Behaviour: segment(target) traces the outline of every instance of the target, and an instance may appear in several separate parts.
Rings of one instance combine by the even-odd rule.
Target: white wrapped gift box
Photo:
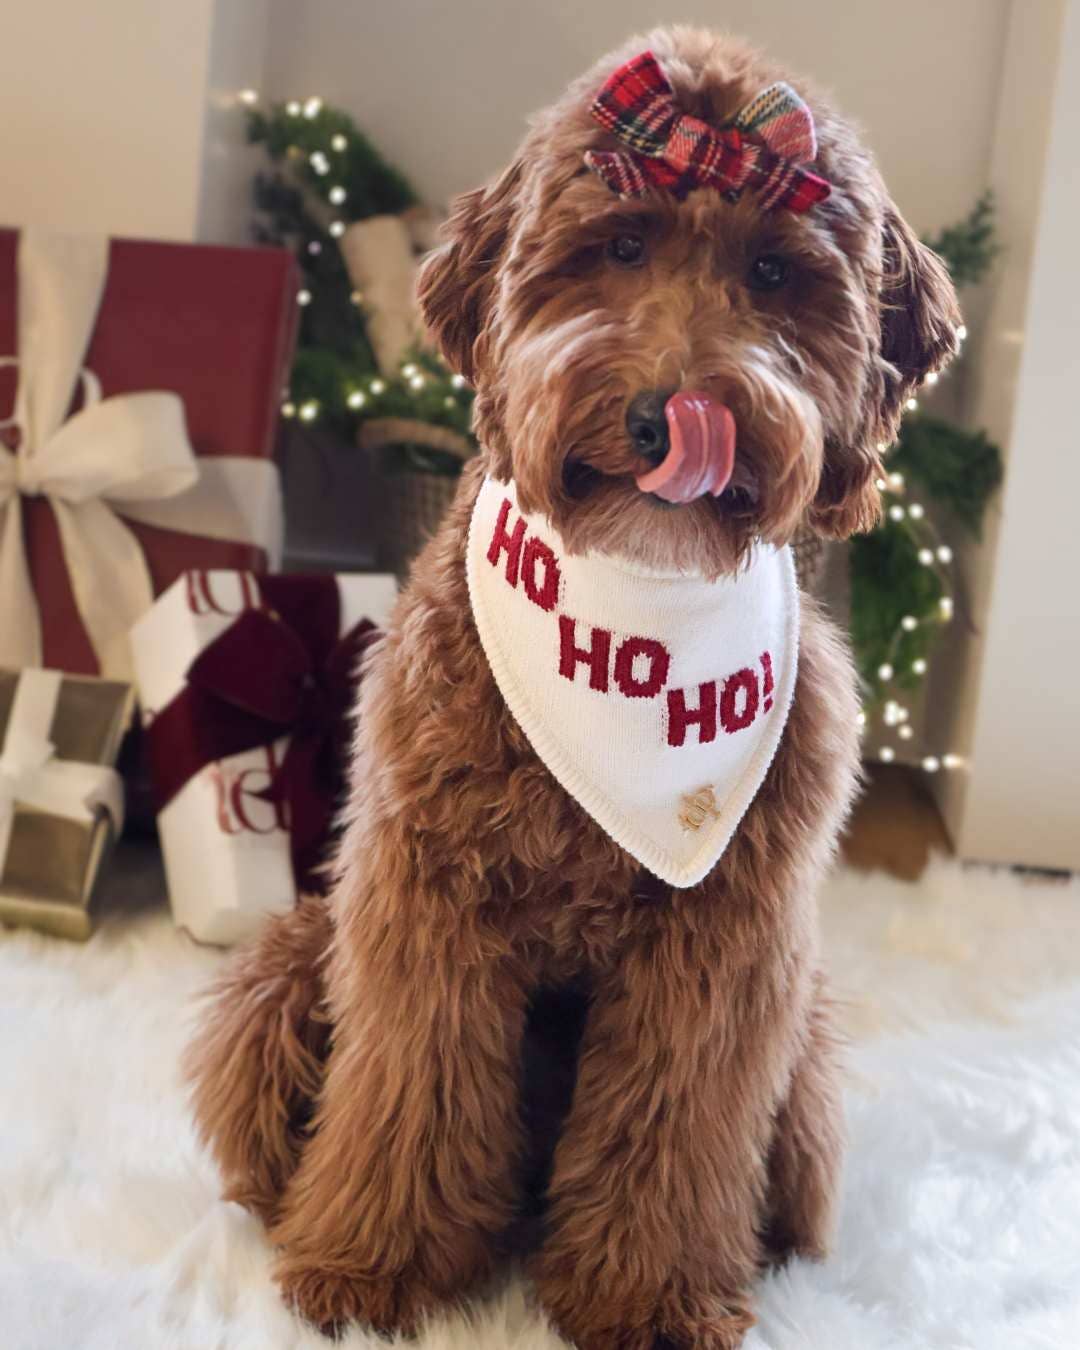
[[[288,911],[297,899],[286,816],[279,805],[259,795],[267,789],[290,741],[286,735],[273,743],[209,762],[188,779],[157,815],[172,908],[176,922],[199,941],[225,945],[250,937],[267,915]],[[189,572],[166,591],[132,630],[133,657],[144,728],[184,692],[190,665],[248,610],[265,608],[259,588],[261,579],[240,571]],[[396,579],[386,574],[337,575],[341,636],[366,619],[383,629],[396,598]]]

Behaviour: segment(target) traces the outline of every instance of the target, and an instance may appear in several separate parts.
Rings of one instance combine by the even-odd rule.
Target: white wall
[[[236,89],[252,85],[280,96],[317,92],[350,108],[379,145],[437,203],[495,172],[514,150],[529,112],[557,94],[566,80],[630,32],[666,19],[684,19],[738,30],[833,88],[843,106],[864,122],[900,204],[920,227],[929,228],[964,212],[984,181],[1008,0],[907,0],[901,22],[895,0],[733,0],[728,4],[665,0],[350,0],[101,0],[80,6],[64,0],[22,2],[0,45],[0,116],[5,127],[0,222],[173,238],[243,240],[250,213],[248,191],[254,161],[243,145],[243,122],[231,101]]]
[[[1038,7],[1016,6],[992,170],[1009,247],[1000,267],[979,365],[974,413],[1006,450],[1006,479],[986,548],[969,567],[971,591],[983,620],[981,640],[969,645],[959,675],[955,727],[972,769],[949,783],[943,801],[961,854],[978,859],[1080,869],[1080,593],[1080,435],[1075,414],[1080,362],[1075,326],[1080,309],[1080,271],[1076,257],[1077,223],[1080,218],[1080,177],[1076,173],[1075,134],[1080,122],[1080,0],[1042,0]]]
[[[262,82],[267,0],[98,0],[80,5],[69,0],[29,0],[8,7],[0,49],[0,123],[5,129],[0,186],[0,223],[173,239],[241,240],[248,224],[251,164],[243,150],[243,118],[229,103],[234,89]]]
[[[150,4],[143,0],[104,0],[100,3],[74,4],[60,0],[35,0],[18,6],[16,23],[9,12],[0,49],[0,123],[5,127],[0,214],[4,224],[35,224],[70,230],[96,230],[179,238],[192,236],[199,170],[200,102],[213,0],[187,0],[182,4]]]
[[[271,0],[273,12],[267,86],[278,98],[319,94],[350,109],[378,146],[410,175],[420,192],[436,203],[483,180],[506,163],[523,131],[526,115],[558,94],[564,84],[628,35],[664,21],[690,21],[739,32],[834,90],[843,109],[863,122],[897,199],[919,228],[930,228],[963,215],[985,183],[1008,0],[728,0],[481,0]]]
[[[264,162],[260,149],[246,145],[245,119],[236,102],[239,90],[260,90],[264,83],[269,39],[270,0],[216,0],[203,102],[203,121],[196,237],[205,241],[242,243],[250,240],[252,178]]]

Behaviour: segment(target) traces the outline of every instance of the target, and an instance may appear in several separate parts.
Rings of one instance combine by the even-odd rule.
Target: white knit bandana
[[[486,478],[474,508],[467,547],[467,574],[472,610],[484,651],[503,699],[547,769],[616,843],[658,878],[676,887],[693,886],[716,864],[765,777],[786,723],[795,682],[798,640],[798,598],[790,550],[756,546],[748,569],[711,583],[699,576],[639,570],[600,555],[568,556],[546,519],[520,512],[513,484],[501,484]]]

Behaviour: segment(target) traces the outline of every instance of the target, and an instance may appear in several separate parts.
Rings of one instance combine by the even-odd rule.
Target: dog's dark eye
[[[787,261],[778,254],[763,254],[754,260],[750,270],[749,283],[752,289],[767,291],[775,290],[784,285],[788,278],[789,268]]]
[[[607,244],[607,256],[619,266],[628,267],[640,266],[643,262],[645,257],[645,241],[642,235],[631,233],[625,233],[613,237]]]

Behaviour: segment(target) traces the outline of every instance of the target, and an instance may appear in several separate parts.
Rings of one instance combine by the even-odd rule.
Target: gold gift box
[[[55,936],[84,941],[92,931],[91,903],[114,832],[108,812],[100,808],[91,820],[79,822],[22,806],[16,800],[7,855],[0,866],[0,922],[34,928]],[[130,684],[90,677],[64,675],[49,734],[57,759],[113,767],[134,710],[134,690]],[[6,735],[20,673],[0,669],[0,747]]]

